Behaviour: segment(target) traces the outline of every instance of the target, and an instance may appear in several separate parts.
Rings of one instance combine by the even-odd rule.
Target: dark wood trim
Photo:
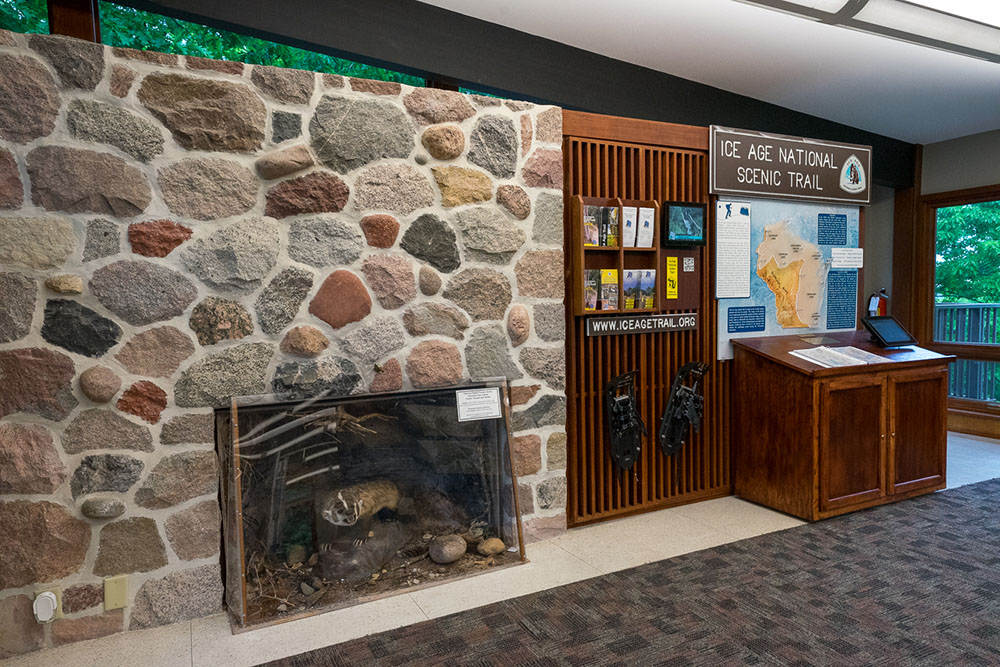
[[[920,186],[922,175],[922,146],[917,146],[914,158],[914,182],[912,186],[896,190],[894,201],[893,242],[893,270],[890,312],[911,332],[917,333],[917,307],[918,295],[915,287],[918,283],[916,253],[919,239],[917,214],[921,191]]]
[[[981,402],[964,399],[950,399],[947,422],[948,430],[961,433],[996,439],[1000,439],[1000,409],[990,408],[988,404]]]
[[[921,201],[925,206],[940,207],[988,201],[1000,200],[1000,183],[986,186],[930,194],[922,197]]]
[[[660,122],[615,116],[610,116],[579,111],[563,110],[563,135],[605,141],[622,142],[703,151],[709,151],[709,135],[707,127]]]
[[[101,42],[99,13],[99,0],[47,0],[50,34],[68,36],[99,43]]]

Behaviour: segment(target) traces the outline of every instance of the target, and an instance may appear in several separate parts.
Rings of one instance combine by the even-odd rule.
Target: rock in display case
[[[508,435],[509,399],[506,381],[488,381],[453,387],[406,392],[290,400],[281,396],[234,398],[229,408],[216,410],[216,431],[222,471],[227,604],[236,629],[272,623],[346,606],[525,561]]]

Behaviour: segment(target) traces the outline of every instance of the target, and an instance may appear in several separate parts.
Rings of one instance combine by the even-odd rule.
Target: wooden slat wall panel
[[[694,332],[585,337],[585,319],[567,312],[568,432],[568,522],[570,527],[732,493],[729,444],[729,367],[715,360],[717,314],[712,297],[713,285],[708,259],[714,251],[713,228],[709,224],[709,239],[700,261],[702,291],[699,310],[702,326]],[[707,152],[568,136],[564,140],[566,199],[575,196],[708,203]],[[641,415],[651,434],[644,440],[642,453],[631,471],[621,474],[611,463],[603,415],[603,388],[612,377],[634,369],[639,371],[637,394]],[[669,458],[662,456],[655,437],[675,373],[683,364],[697,360],[710,362],[711,369],[704,382],[705,416],[700,434],[695,434],[678,456]],[[567,218],[566,238],[571,239]]]

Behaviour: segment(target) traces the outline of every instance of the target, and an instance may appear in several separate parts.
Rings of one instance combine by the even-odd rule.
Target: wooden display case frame
[[[636,200],[615,198],[584,197],[576,195],[570,199],[572,227],[572,285],[573,313],[577,316],[654,313],[663,310],[663,279],[661,267],[660,228],[660,206],[655,200]],[[584,244],[583,215],[584,206],[596,206],[617,207],[619,211],[618,234],[619,246],[592,246]],[[585,272],[589,269],[615,269],[618,273],[619,309],[585,310]],[[624,206],[650,208],[654,209],[654,223],[652,247],[623,247],[622,210]],[[657,271],[653,308],[635,309],[625,309],[624,270],[651,269]]]

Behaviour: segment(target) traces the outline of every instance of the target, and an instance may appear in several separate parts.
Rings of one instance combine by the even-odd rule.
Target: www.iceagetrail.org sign
[[[871,160],[871,147],[810,139],[739,129],[710,126],[710,194],[732,195],[862,204],[870,204]]]

